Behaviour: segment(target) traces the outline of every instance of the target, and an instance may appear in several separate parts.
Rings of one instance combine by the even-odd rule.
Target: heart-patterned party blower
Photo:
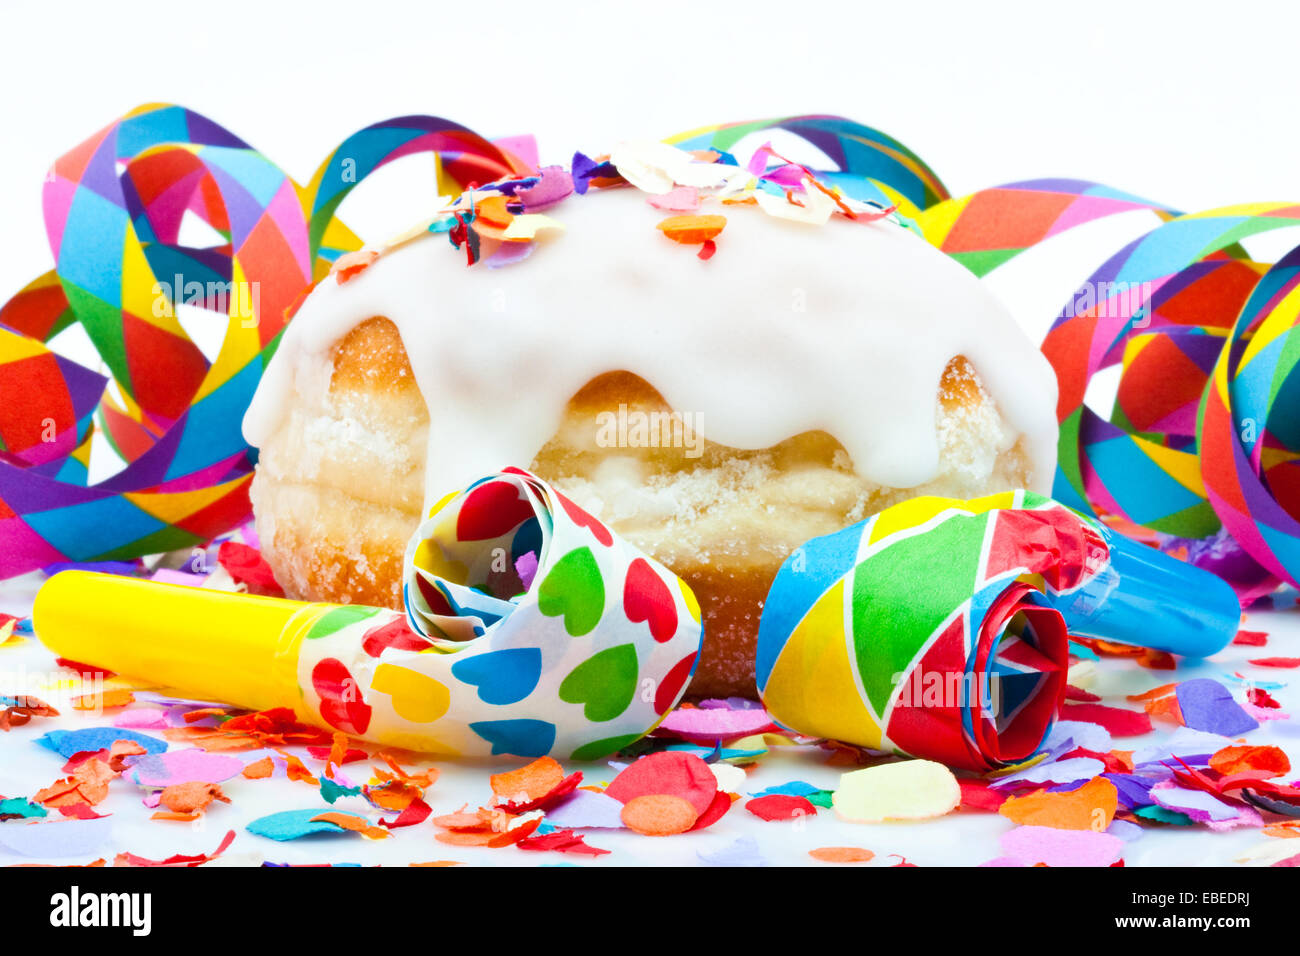
[[[76,570],[56,574],[40,589],[33,614],[36,634],[63,657],[164,685],[186,694],[259,710],[292,706],[300,719],[388,746],[450,755],[535,757],[549,754],[577,760],[605,757],[649,733],[679,701],[694,670],[702,634],[699,607],[686,584],[527,471],[507,470],[438,502],[408,547],[406,602],[410,616],[381,608],[308,603],[166,584]]]
[[[797,732],[985,771],[1030,758],[1044,741],[1063,700],[1067,668],[1067,632],[1195,656],[1213,654],[1233,640],[1241,614],[1232,588],[1212,574],[1127,539],[1052,500],[1020,490],[969,501],[929,497],[907,500],[841,532],[812,540],[794,552],[779,571],[764,606],[757,646],[757,686],[773,719]]]

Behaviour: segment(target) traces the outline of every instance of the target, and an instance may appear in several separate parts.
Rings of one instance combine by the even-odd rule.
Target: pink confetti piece
[[[244,769],[244,762],[238,758],[196,749],[190,749],[157,754],[139,759],[134,765],[131,776],[135,783],[143,787],[159,789],[181,783],[191,782],[220,783],[238,776]]]
[[[676,709],[660,724],[660,730],[667,731],[693,742],[711,743],[777,729],[764,709],[733,709],[697,707]]]
[[[121,728],[148,730],[165,729],[169,726],[166,711],[158,708],[131,708],[118,714],[114,720],[114,726]]]
[[[693,212],[699,209],[700,205],[699,191],[696,187],[688,186],[679,186],[664,194],[652,195],[647,199],[647,203],[653,207],[662,210],[680,212]]]
[[[1111,834],[1086,830],[1071,830],[1034,826],[1021,826],[1004,834],[999,841],[1005,857],[1022,860],[1027,866],[1040,862],[1050,866],[1080,866],[1101,867],[1110,866],[1120,859],[1124,844],[1122,839]]]

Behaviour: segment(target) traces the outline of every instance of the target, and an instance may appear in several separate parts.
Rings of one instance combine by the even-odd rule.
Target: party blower
[[[300,719],[392,747],[452,755],[562,756],[583,761],[611,754],[651,731],[678,702],[694,670],[702,634],[699,606],[687,585],[532,474],[511,469],[482,480],[436,504],[408,546],[404,595],[409,614],[374,607],[305,603],[76,571],[57,573],[39,590],[33,615],[35,630],[43,642],[61,656],[174,688],[186,694],[254,709],[292,707]]]
[[[1236,635],[1241,612],[1234,591],[1218,577],[1125,538],[1050,499],[1019,490],[970,501],[930,497],[907,500],[839,533],[811,540],[783,563],[765,603],[758,638],[756,674],[760,695],[775,721],[799,732],[983,771],[1015,764],[1037,752],[1053,723],[1065,692],[1069,633],[1200,657],[1222,650]]]

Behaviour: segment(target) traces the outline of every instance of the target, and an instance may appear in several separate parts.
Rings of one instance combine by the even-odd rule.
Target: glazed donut
[[[263,552],[288,595],[313,600],[401,607],[403,549],[430,503],[506,466],[527,467],[682,577],[703,607],[704,645],[690,692],[694,696],[755,695],[754,650],[762,602],[779,567],[796,547],[918,494],[968,498],[1014,487],[1047,492],[1056,462],[1055,379],[1047,362],[978,279],[891,217],[834,215],[821,225],[790,219],[753,200],[700,209],[727,216],[712,258],[702,256],[699,235],[686,244],[666,238],[655,194],[620,181],[570,197],[556,207],[525,261],[505,242],[508,264],[494,269],[494,258],[467,268],[467,242],[452,249],[444,225],[418,230],[362,259],[363,271],[335,268],[300,305],[245,417],[244,434],[260,453],[251,493]],[[451,235],[480,209],[487,187],[457,201]]]

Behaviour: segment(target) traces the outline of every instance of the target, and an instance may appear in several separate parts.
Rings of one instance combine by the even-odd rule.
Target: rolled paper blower
[[[1196,657],[1214,653],[1232,641],[1240,620],[1239,604],[1231,588],[1216,576],[1127,539],[1048,498],[1020,490],[968,501],[933,497],[913,498],[835,534],[813,539],[790,556],[779,571],[764,607],[758,637],[756,676],[762,700],[776,721],[797,732],[983,771],[1018,763],[1037,752],[1056,718],[1066,685],[1069,632]]]
[[[357,605],[316,604],[157,583],[81,571],[57,573],[40,589],[33,614],[36,633],[57,654],[196,696],[254,709],[292,707],[300,719],[384,745],[447,755],[533,757],[549,754],[580,760],[606,757],[651,731],[683,695],[702,640],[699,608],[685,584],[534,476],[510,470],[487,478],[439,502],[410,545],[409,619],[400,612]]]

